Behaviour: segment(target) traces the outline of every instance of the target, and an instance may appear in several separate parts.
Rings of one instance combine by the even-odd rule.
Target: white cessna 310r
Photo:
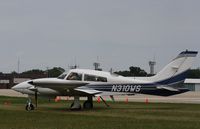
[[[83,69],[71,69],[68,73],[64,73],[57,78],[52,78],[36,79],[23,82],[11,88],[14,90],[20,92],[24,94],[28,94],[30,99],[30,96],[35,96],[35,101],[36,101],[35,105],[37,108],[37,102],[38,96],[54,97],[59,96],[74,96],[74,100],[70,108],[73,109],[81,109],[81,105],[79,99],[81,97],[87,97],[88,99],[83,103],[83,108],[88,109],[93,108],[93,97],[98,96],[111,96],[112,99],[114,95],[137,94],[146,94],[164,96],[168,96],[183,93],[190,90],[183,88],[183,83],[186,77],[187,72],[191,68],[194,59],[199,52],[193,51],[186,51],[188,50],[182,52],[174,59],[159,72],[155,76],[149,77],[125,77],[117,75],[107,72],[91,70]],[[27,104],[26,107],[27,110],[33,110],[34,106],[31,102],[31,98]]]

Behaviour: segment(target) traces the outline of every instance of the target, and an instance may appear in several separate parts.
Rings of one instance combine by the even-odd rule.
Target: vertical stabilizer
[[[151,79],[150,80],[160,84],[163,85],[169,85],[180,82],[184,81],[186,77],[187,73],[187,72],[191,67],[194,61],[194,58],[197,56],[198,52],[196,51],[186,51],[188,50],[181,52],[180,54],[167,65],[159,72],[154,76],[149,78]]]

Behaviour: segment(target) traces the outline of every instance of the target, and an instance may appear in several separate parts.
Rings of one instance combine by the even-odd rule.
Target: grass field
[[[103,103],[94,103],[94,109],[92,110],[70,111],[67,107],[72,103],[69,101],[64,101],[56,103],[54,102],[49,102],[45,100],[40,101],[38,109],[30,112],[25,111],[24,107],[26,102],[26,98],[0,97],[0,129],[200,129],[200,105],[196,104],[175,104],[153,103],[146,104],[144,103],[135,103],[113,102],[109,102],[111,108],[106,108]]]

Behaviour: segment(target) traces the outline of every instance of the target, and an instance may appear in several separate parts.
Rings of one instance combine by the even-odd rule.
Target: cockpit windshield
[[[58,78],[59,79],[64,79],[66,77],[67,73],[65,73],[61,74]]]
[[[69,74],[67,78],[67,80],[77,80],[81,81],[82,79],[82,74],[73,72]]]

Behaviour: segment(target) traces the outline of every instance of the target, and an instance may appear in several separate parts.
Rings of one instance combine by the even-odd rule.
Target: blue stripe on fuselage
[[[186,71],[181,73],[175,76],[168,79],[163,80],[158,82],[156,82],[156,84],[163,85],[168,85],[173,84],[177,82],[182,82],[186,79],[188,71],[189,70]]]
[[[188,70],[186,71],[181,73],[173,77],[160,81],[153,83],[143,83],[145,84],[137,83],[134,84],[132,83],[126,84],[128,83],[124,84],[123,83],[119,84],[108,84],[92,85],[87,85],[88,87],[93,88],[101,88],[110,87],[114,85],[139,85],[147,87],[149,86],[150,87],[160,85],[168,85],[177,83],[182,82],[184,81],[187,75],[188,71]]]
[[[141,84],[137,83],[133,84],[134,83],[124,84],[107,84],[91,85],[87,85],[86,87],[100,91],[115,92],[127,92],[136,93],[157,95],[161,95],[166,96],[178,93],[185,92],[188,90],[186,89],[182,91],[173,91],[173,92],[168,90],[162,89],[157,89],[157,86],[164,85],[172,85],[182,83],[185,79],[188,71],[185,71],[175,76],[158,82],[152,83]]]

